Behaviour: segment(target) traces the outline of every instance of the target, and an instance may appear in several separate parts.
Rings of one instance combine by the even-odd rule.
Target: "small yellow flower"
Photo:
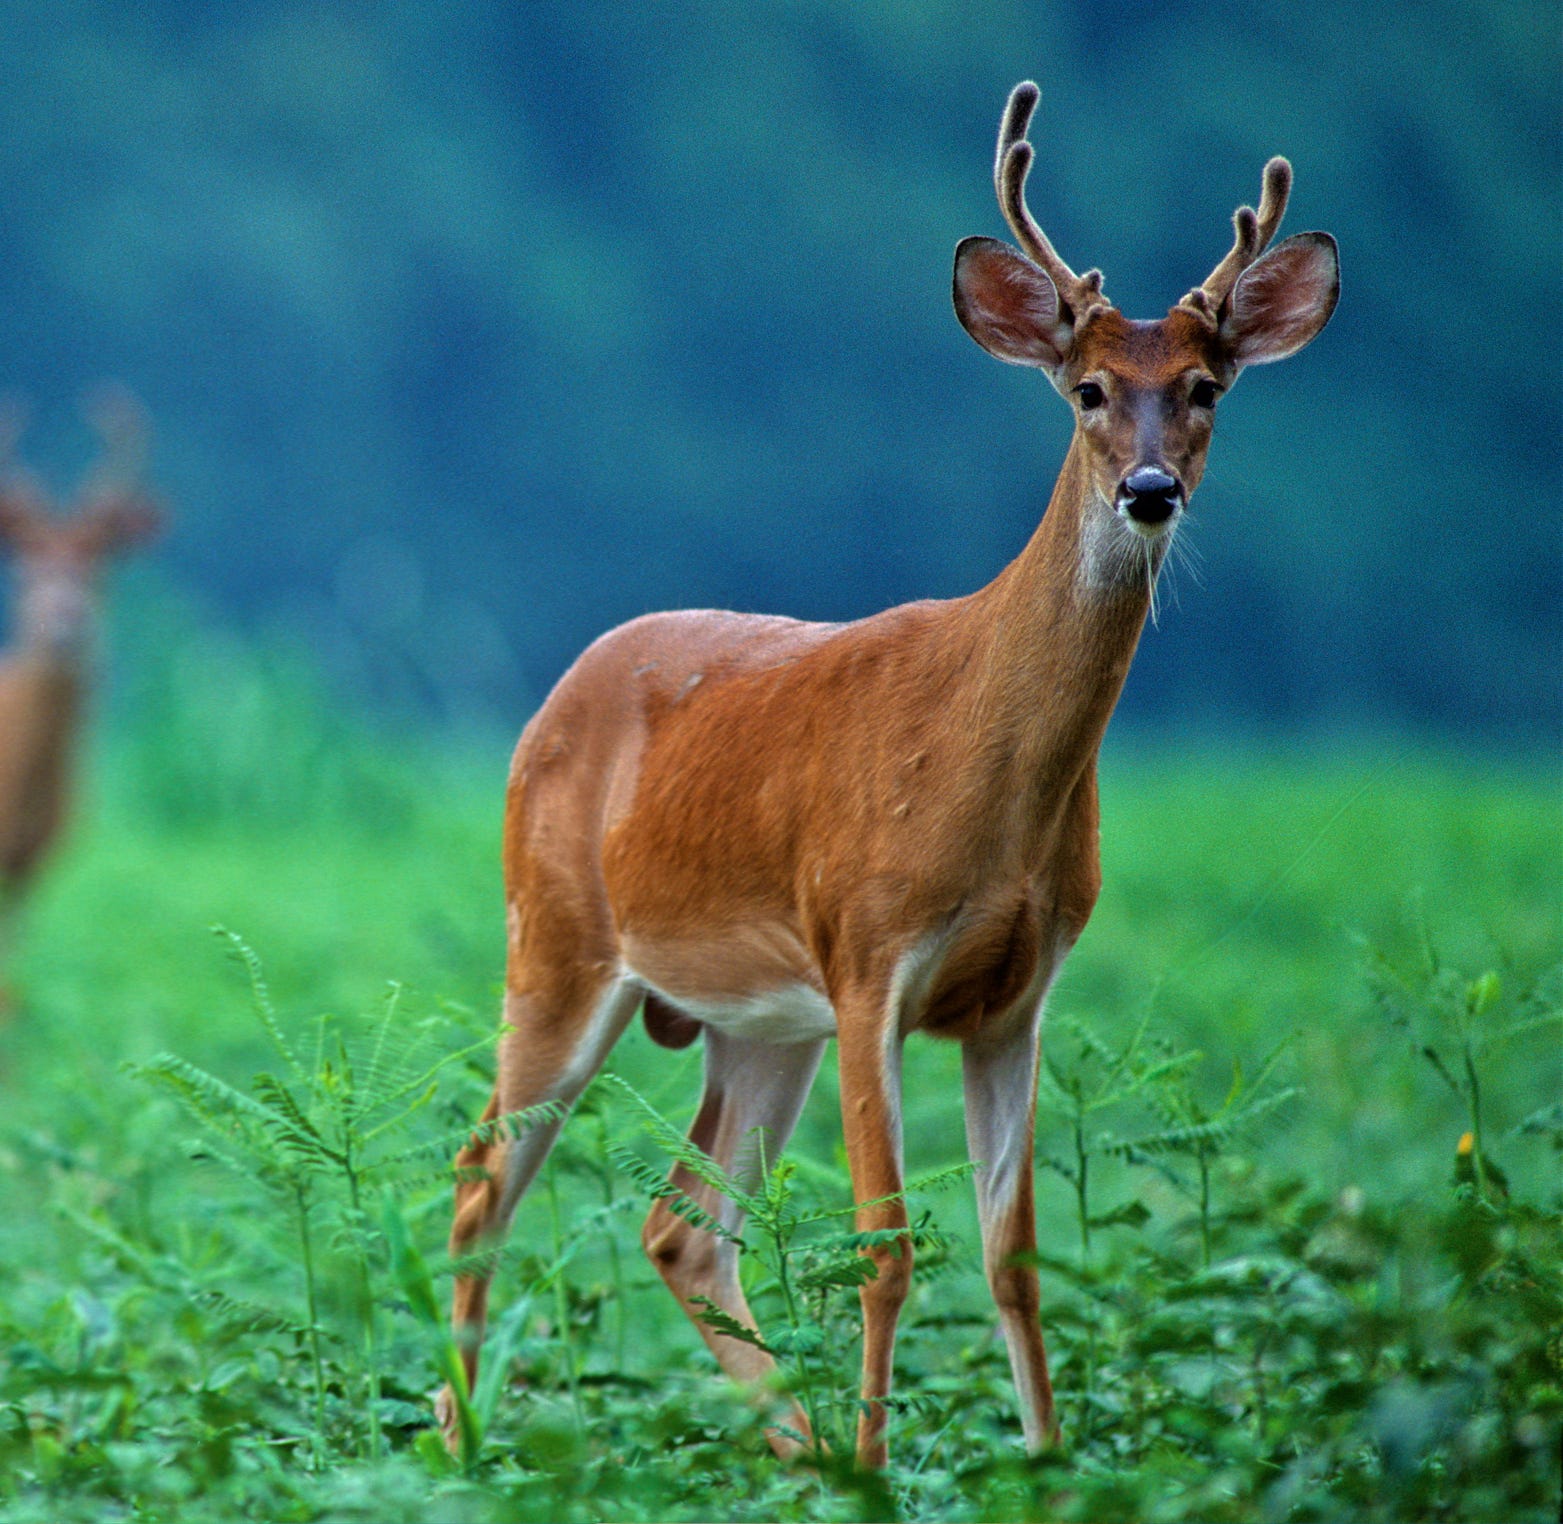
[[[1461,1156],[1469,1156],[1474,1150],[1474,1136],[1472,1132],[1468,1131],[1462,1134],[1457,1144],[1457,1154]]]

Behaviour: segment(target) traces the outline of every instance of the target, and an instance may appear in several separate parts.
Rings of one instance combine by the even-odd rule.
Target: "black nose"
[[[1123,480],[1119,491],[1117,507],[1137,522],[1148,525],[1164,523],[1182,507],[1183,494],[1181,486],[1175,477],[1160,468],[1149,466],[1140,466],[1131,471]]]

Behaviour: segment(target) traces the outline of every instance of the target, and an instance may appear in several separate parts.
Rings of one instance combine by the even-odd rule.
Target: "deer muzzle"
[[[1185,499],[1184,489],[1176,477],[1160,467],[1144,465],[1132,469],[1120,483],[1116,498],[1116,509],[1136,524],[1148,528],[1165,525],[1183,508]]]

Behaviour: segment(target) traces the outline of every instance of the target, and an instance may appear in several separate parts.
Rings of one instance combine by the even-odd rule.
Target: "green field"
[[[227,680],[188,671],[136,725],[113,728],[98,750],[72,836],[28,910],[0,1052],[0,1519],[546,1519],[796,1518],[1501,1519],[1554,1517],[1563,1413],[1559,797],[1541,767],[1440,757],[1392,746],[1164,751],[1110,743],[1103,774],[1105,893],[1051,1000],[1038,1182],[1045,1321],[1066,1439],[1058,1453],[1028,1462],[980,1269],[969,1185],[959,1180],[912,1195],[913,1218],[932,1214],[898,1353],[890,1473],[862,1478],[833,1454],[815,1468],[773,1461],[753,1407],[726,1386],[637,1248],[645,1197],[621,1148],[666,1167],[642,1110],[621,1088],[595,1089],[522,1212],[496,1287],[494,1338],[509,1346],[469,1468],[449,1463],[423,1426],[442,1341],[423,1313],[420,1255],[445,1302],[449,1179],[442,1139],[476,1115],[487,1095],[503,948],[496,844],[507,742],[430,748],[335,717],[287,667],[253,657]],[[794,1325],[767,1286],[763,1238],[752,1235],[756,1316],[828,1423],[851,1422],[856,1297],[831,1286],[837,1216],[799,1230],[791,1269],[820,1283]],[[907,1052],[908,1164],[918,1175],[963,1161],[958,1053],[925,1041]],[[849,1206],[828,1064],[794,1143],[793,1213]],[[680,1126],[697,1097],[700,1053],[656,1050],[636,1027],[610,1065]],[[285,1083],[322,1136],[353,1086],[362,1171],[343,1171],[287,1138],[267,1071]],[[257,1014],[247,973],[220,924],[258,954],[294,1072]],[[1458,1154],[1476,1076],[1481,1149]],[[427,1068],[431,1076],[389,1108],[375,1103]]]

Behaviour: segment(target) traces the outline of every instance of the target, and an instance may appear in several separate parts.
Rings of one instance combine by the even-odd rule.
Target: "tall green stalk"
[[[584,1433],[585,1423],[580,1394],[577,1356],[570,1322],[568,1296],[563,1267],[566,1256],[555,1163],[550,1159],[546,1169],[546,1182],[553,1242],[553,1256],[554,1260],[553,1289],[556,1322],[564,1354],[567,1382],[577,1431]]]
[[[348,1189],[352,1218],[361,1241],[361,1251],[356,1255],[363,1320],[364,1347],[367,1372],[369,1453],[370,1459],[379,1460],[383,1444],[380,1423],[381,1376],[379,1362],[376,1309],[370,1273],[366,1220],[363,1210],[358,1172],[353,1159],[351,1133],[344,1140],[342,1168]]]
[[[607,1239],[615,1314],[615,1369],[622,1372],[626,1366],[627,1328],[627,1295],[618,1235],[610,1232]],[[600,1109],[594,1114],[597,1126],[599,1159],[598,1177],[601,1183],[604,1211],[612,1209],[615,1203],[614,1178],[609,1163],[609,1139],[606,1117]]]
[[[1489,1168],[1483,1141],[1480,1082],[1476,1066],[1471,1027],[1468,1023],[1462,1026],[1462,1053],[1467,1082],[1466,1096],[1470,1135],[1472,1140],[1471,1157],[1477,1194],[1485,1202],[1489,1196]]]
[[[317,1292],[307,1187],[300,1180],[293,1185],[299,1221],[299,1239],[303,1266],[315,1404],[315,1427],[312,1439],[312,1469],[318,1471],[324,1463],[325,1409],[325,1379],[321,1350]]]
[[[808,1419],[815,1451],[823,1445],[822,1415],[818,1389],[809,1361],[810,1333],[819,1326],[800,1309],[791,1271],[792,1243],[797,1224],[789,1217],[786,1177],[779,1166],[768,1173],[763,1199],[772,1210],[756,1215],[755,1225],[764,1236],[770,1250],[771,1265],[781,1297],[787,1332],[785,1346],[792,1357],[794,1378],[791,1384]],[[761,1169],[766,1168],[762,1142]]]
[[[1210,1150],[1202,1145],[1196,1154],[1199,1174],[1199,1214],[1203,1269],[1209,1270],[1212,1260],[1210,1198]]]
[[[1075,1150],[1075,1163],[1074,1182],[1080,1249],[1080,1267],[1083,1274],[1089,1267],[1091,1246],[1089,1200],[1089,1156],[1084,1133],[1084,1113],[1074,1119],[1072,1131]]]

